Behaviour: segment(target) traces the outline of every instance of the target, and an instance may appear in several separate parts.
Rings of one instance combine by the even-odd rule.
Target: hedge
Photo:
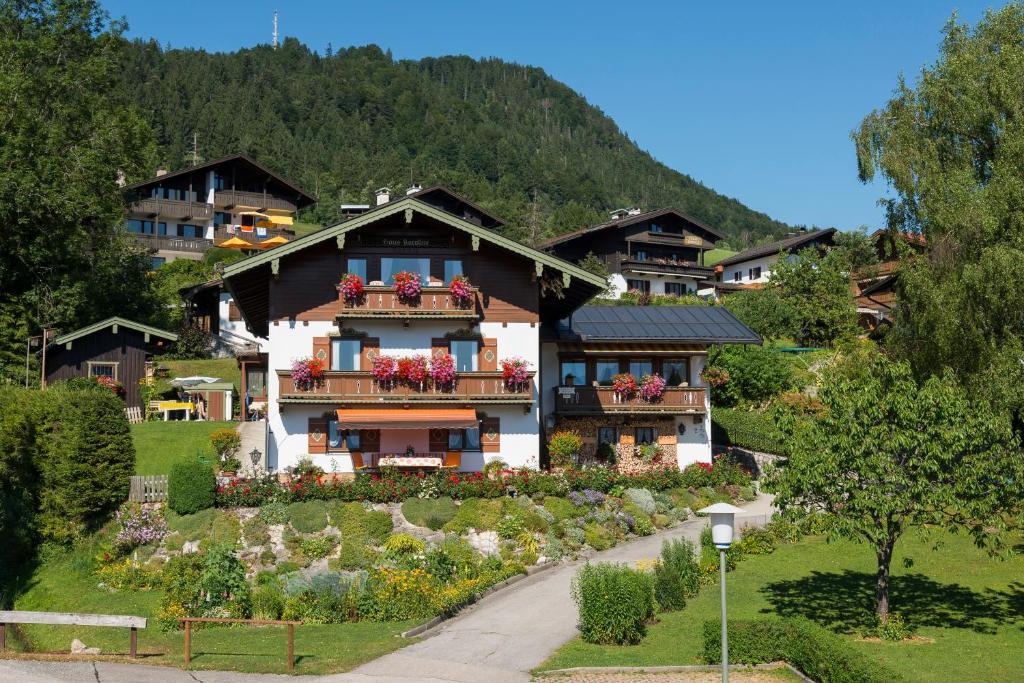
[[[654,616],[654,580],[651,575],[628,567],[622,564],[599,563],[584,565],[573,579],[571,594],[579,609],[579,629],[584,642],[603,644],[638,644],[646,634],[646,624]]]
[[[170,472],[168,484],[167,503],[169,508],[180,515],[193,514],[201,510],[213,507],[215,500],[216,477],[211,467],[202,463],[196,462],[181,462],[173,465]]]
[[[781,455],[785,455],[786,447],[772,420],[763,412],[742,409],[715,407],[712,410],[712,439],[715,444],[744,448],[756,451]]]
[[[806,619],[797,618],[730,621],[728,627],[729,663],[753,665],[778,661],[786,661],[819,683],[892,683],[904,680],[897,672],[875,662],[856,650],[840,636]],[[703,656],[708,663],[715,664],[721,662],[721,620],[704,622],[704,641]]]

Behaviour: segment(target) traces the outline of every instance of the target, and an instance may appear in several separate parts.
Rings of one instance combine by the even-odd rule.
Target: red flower
[[[452,476],[451,477],[451,481],[454,483],[458,484],[459,482],[459,477],[454,475]]]

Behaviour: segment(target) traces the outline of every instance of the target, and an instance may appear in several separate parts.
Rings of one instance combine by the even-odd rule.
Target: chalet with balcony
[[[925,238],[921,234],[893,231],[881,229],[874,232],[871,236],[879,262],[861,269],[853,275],[853,291],[857,308],[859,325],[868,332],[873,331],[883,324],[891,322],[896,300],[896,289],[901,261],[903,257],[923,253],[926,248]]]
[[[297,211],[314,203],[314,197],[245,155],[237,154],[168,173],[159,171],[156,177],[127,187],[128,203],[127,230],[151,251],[154,267],[177,258],[199,260],[208,248],[230,241],[237,248],[244,248],[246,242],[255,250],[282,244],[293,239],[292,225]]]
[[[775,264],[781,258],[793,258],[798,251],[810,248],[826,250],[833,246],[836,228],[823,229],[825,230],[801,231],[789,235],[783,239],[751,248],[724,259],[714,266],[717,283],[724,286],[717,288],[723,291],[730,291],[747,288],[759,288],[769,280]]]
[[[685,295],[710,292],[714,278],[714,269],[704,265],[704,256],[723,235],[713,228],[671,208],[645,212],[636,209],[625,209],[613,212],[608,222],[549,239],[541,245],[544,250],[575,263],[592,253],[605,263],[611,273],[609,294],[616,299],[625,291],[635,291],[653,294]]]
[[[711,462],[710,394],[702,376],[709,346],[725,344],[760,344],[762,339],[722,306],[585,306],[554,326],[546,327],[542,333],[542,373],[548,397],[543,407],[546,430],[576,430],[584,440],[584,457],[606,460],[613,456],[621,463],[634,458],[638,447],[656,443],[659,457],[665,462],[676,462],[681,468],[695,462]]]

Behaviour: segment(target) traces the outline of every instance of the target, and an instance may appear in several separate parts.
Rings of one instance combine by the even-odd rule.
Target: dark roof
[[[597,231],[621,227],[671,214],[706,231],[718,239],[724,239],[724,235],[717,230],[694,218],[674,209],[662,208],[634,215],[630,215],[600,224],[583,228],[576,231],[545,240],[540,244],[540,248],[546,249]]]
[[[234,161],[240,161],[250,165],[269,176],[301,197],[304,201],[299,202],[299,208],[316,202],[316,198],[306,192],[296,185],[244,154],[234,154],[167,173],[127,186],[126,190],[135,190],[176,177],[207,169]]]
[[[415,197],[431,205],[463,218],[467,218],[465,208],[470,209],[470,214],[474,213],[479,214],[482,227],[493,229],[505,224],[503,220],[495,216],[471,201],[459,195],[444,185],[437,184],[420,190],[407,196]],[[451,211],[456,207],[464,207],[462,212]]]
[[[714,265],[726,266],[776,254],[782,251],[791,251],[811,242],[822,240],[831,241],[836,229],[828,227],[828,229],[812,231],[790,236],[780,240],[748,249],[725,259]]]
[[[129,329],[146,334],[160,337],[173,342],[178,340],[177,334],[115,316],[114,316],[55,338],[51,343],[59,345],[81,338],[113,326]]]
[[[762,340],[757,334],[739,320],[726,308],[719,306],[584,306],[575,312],[570,319],[571,336],[584,341],[609,340],[669,340],[682,343],[689,342],[706,343],[761,344]]]

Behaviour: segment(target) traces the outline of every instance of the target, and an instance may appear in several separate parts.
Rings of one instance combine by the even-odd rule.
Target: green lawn
[[[152,421],[130,426],[136,451],[136,475],[152,475],[169,474],[171,466],[177,462],[196,459],[200,454],[212,463],[216,460],[216,455],[209,441],[209,434],[218,429],[228,428],[233,429],[237,427],[237,422],[175,421],[166,422]]]
[[[170,378],[192,376],[196,375],[218,377],[222,381],[231,383],[235,386],[236,400],[241,382],[241,375],[236,358],[217,358],[213,359],[189,360],[160,360],[159,364],[170,369]]]
[[[299,222],[295,222],[292,226],[292,228],[295,233],[296,237],[301,237],[324,228],[324,226],[317,224]]]
[[[109,592],[97,588],[96,579],[91,573],[91,557],[95,550],[88,542],[83,547],[48,559],[37,569],[25,590],[15,601],[14,609],[136,615],[151,618],[148,627],[139,634],[140,663],[183,666],[183,632],[162,632],[154,618],[161,594],[159,590],[143,592]],[[298,626],[295,632],[296,673],[319,674],[344,671],[415,641],[401,638],[399,634],[412,626],[413,622],[378,623],[361,622],[350,624]],[[234,626],[199,629],[192,635],[192,669],[226,669],[254,672],[286,672],[286,630],[282,627],[255,627]],[[9,632],[7,646],[15,651],[68,652],[72,638],[78,638],[89,646],[100,647],[103,654],[127,655],[129,636],[127,629],[62,626],[22,626]]]
[[[899,541],[893,565],[893,608],[918,628],[916,634],[926,639],[896,643],[864,641],[859,636],[872,621],[874,558],[869,547],[846,542],[828,544],[823,539],[808,539],[797,544],[779,547],[772,555],[748,557],[728,577],[729,617],[740,619],[767,616],[803,616],[848,636],[856,648],[901,673],[911,682],[1024,680],[1024,543],[1017,546],[1018,553],[1007,561],[991,559],[965,538],[938,533],[929,542],[910,536]],[[541,669],[558,669],[579,666],[638,666],[700,664],[702,622],[719,617],[718,585],[705,589],[681,612],[659,614],[659,622],[651,627],[645,641],[639,646],[595,646],[575,639],[561,648]],[[938,550],[932,549],[936,541],[942,541]]]
[[[704,262],[706,266],[712,266],[725,259],[740,252],[727,249],[716,248],[706,251],[704,254]]]

